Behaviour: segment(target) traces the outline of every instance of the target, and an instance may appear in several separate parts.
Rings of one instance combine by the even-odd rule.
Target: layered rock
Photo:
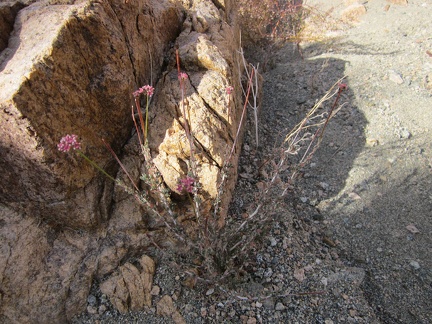
[[[150,141],[153,157],[168,187],[175,191],[175,183],[183,173],[172,173],[172,166],[178,164],[185,173],[184,163],[190,158],[183,136],[184,120],[178,109],[180,96],[172,44],[176,43],[181,57],[182,68],[189,76],[187,87],[188,113],[197,148],[194,156],[199,163],[199,173],[203,197],[214,198],[221,175],[221,169],[239,123],[239,101],[238,95],[227,96],[224,89],[229,84],[240,90],[236,59],[238,44],[234,16],[230,15],[231,1],[112,0],[108,1],[77,0],[73,1],[47,0],[0,4],[0,59],[0,201],[0,256],[3,261],[0,268],[0,321],[25,323],[36,322],[67,322],[74,315],[84,310],[92,278],[114,278],[111,282],[125,282],[126,270],[144,278],[140,268],[125,262],[131,256],[140,258],[151,241],[159,242],[164,239],[163,231],[145,213],[133,198],[115,189],[114,185],[77,155],[60,153],[55,146],[64,134],[77,134],[82,142],[83,151],[113,176],[119,168],[101,142],[104,138],[117,153],[125,153],[124,162],[132,169],[131,173],[138,179],[142,162],[134,139],[130,140],[132,93],[137,87],[146,84],[157,84],[151,112]],[[235,181],[236,172],[234,167],[222,202],[221,225]],[[127,299],[132,295],[141,300],[141,289],[129,285]],[[112,294],[125,309],[138,309],[142,304],[124,304],[120,296]],[[231,163],[236,166],[239,152],[239,140]],[[151,280],[146,271],[146,288]]]

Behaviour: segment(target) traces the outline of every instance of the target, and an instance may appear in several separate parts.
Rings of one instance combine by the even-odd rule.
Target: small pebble
[[[97,300],[95,296],[93,295],[89,295],[87,299],[88,304],[91,306],[95,306],[97,302]]]
[[[416,261],[411,261],[410,264],[410,266],[414,268],[416,270],[418,270],[420,268],[420,264]]]
[[[98,312],[97,308],[92,306],[88,306],[87,309],[87,311],[88,313],[93,315],[98,313]]]
[[[102,294],[100,299],[101,301],[101,303],[107,303],[108,299],[106,295],[104,294]]]
[[[278,302],[275,307],[275,310],[280,311],[284,310],[285,308],[286,307],[282,304],[284,303]]]
[[[402,129],[399,134],[399,137],[402,139],[407,139],[411,138],[412,135],[411,134],[407,129]]]
[[[104,305],[101,305],[100,307],[99,305],[98,312],[101,316],[107,309],[108,308]]]
[[[329,188],[329,184],[325,182],[320,182],[319,184],[321,188],[327,191]]]
[[[249,324],[256,324],[257,322],[255,317],[249,317],[246,323]]]
[[[207,312],[206,308],[202,307],[204,308],[201,308],[200,312],[202,317],[206,317],[207,316]]]
[[[404,82],[402,76],[397,72],[393,70],[390,70],[389,73],[388,78],[389,76],[389,80],[395,83],[400,85],[401,84]]]
[[[149,293],[153,296],[158,296],[160,293],[160,287],[156,285],[154,287],[153,285],[151,292]]]

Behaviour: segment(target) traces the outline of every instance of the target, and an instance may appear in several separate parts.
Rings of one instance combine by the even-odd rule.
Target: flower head
[[[342,91],[347,89],[348,88],[347,84],[343,83],[339,83],[338,87],[339,85],[339,90]]]
[[[188,79],[188,75],[186,73],[182,72],[181,71],[178,75],[178,79],[182,81],[183,79],[183,81],[187,79]]]
[[[145,86],[141,88],[145,92],[147,96],[151,97],[152,96],[154,92],[154,88],[150,85],[145,85]]]
[[[68,152],[72,149],[77,150],[81,148],[81,144],[78,140],[78,136],[73,134],[71,135],[67,135],[62,138],[57,146],[58,150],[64,152]]]
[[[133,92],[133,96],[135,97],[139,97],[140,95],[140,94],[144,93],[148,96],[151,97],[153,95],[154,91],[154,87],[153,87],[150,85],[146,85]]]
[[[184,192],[192,193],[193,189],[193,185],[195,181],[195,179],[191,177],[187,176],[188,177],[179,180],[179,183],[177,187],[177,191],[181,192],[186,191]]]
[[[226,93],[229,95],[231,95],[234,90],[235,89],[231,86],[227,86],[226,89]]]

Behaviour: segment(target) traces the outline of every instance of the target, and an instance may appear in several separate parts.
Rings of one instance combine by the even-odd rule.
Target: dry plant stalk
[[[257,203],[253,210],[250,211],[246,219],[236,227],[227,229],[219,239],[224,241],[223,251],[229,255],[225,258],[227,263],[233,262],[237,258],[246,251],[262,228],[271,221],[271,215],[278,198],[285,196],[289,188],[291,188],[299,170],[309,162],[320,145],[322,141],[324,133],[329,122],[344,105],[339,105],[341,94],[347,87],[342,82],[344,78],[340,78],[310,110],[302,121],[295,126],[286,136],[280,148],[276,150],[273,156],[273,161],[271,175],[256,199]],[[282,172],[290,174],[287,183],[284,183],[279,179]],[[333,97],[336,97],[332,105],[326,109],[322,106]],[[289,158],[293,156],[301,156],[296,163]],[[227,271],[223,276],[229,275]],[[280,190],[278,195],[275,191]]]
[[[259,105],[259,93],[260,89],[259,74],[259,63],[256,67],[251,64],[247,64],[242,47],[239,52],[238,52],[240,56],[241,62],[238,62],[238,65],[242,64],[248,81],[248,90],[247,92],[242,85],[242,91],[248,105],[252,109],[254,114],[255,130],[256,147],[260,146],[259,145],[258,123]],[[252,103],[249,99],[250,96],[248,92],[250,90],[252,97]],[[239,84],[243,84],[240,76]]]

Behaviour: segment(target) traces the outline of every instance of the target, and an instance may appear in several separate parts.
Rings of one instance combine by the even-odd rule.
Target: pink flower
[[[181,71],[178,75],[178,79],[180,80],[184,80],[183,81],[187,79],[188,79],[188,75],[186,73],[182,72]]]
[[[226,86],[226,93],[229,95],[231,95],[234,89],[232,86],[228,86],[227,88]]]
[[[348,88],[347,84],[343,83],[339,83],[338,87],[339,85],[339,90],[342,91],[347,89]]]
[[[154,88],[150,85],[145,85],[145,86],[141,88],[145,92],[147,96],[151,97],[152,96],[154,92]]]
[[[147,96],[151,97],[153,95],[154,91],[154,87],[153,87],[150,85],[146,85],[133,92],[133,96],[135,97],[139,97],[141,93],[146,93]]]
[[[78,136],[73,134],[71,135],[67,135],[62,138],[57,146],[59,151],[65,152],[69,152],[72,149],[77,150],[81,148],[81,144],[82,143],[78,142]]]
[[[194,178],[187,176],[188,177],[179,180],[179,183],[177,187],[177,191],[181,192],[186,191],[184,192],[192,193],[193,189],[193,185],[195,181]]]

